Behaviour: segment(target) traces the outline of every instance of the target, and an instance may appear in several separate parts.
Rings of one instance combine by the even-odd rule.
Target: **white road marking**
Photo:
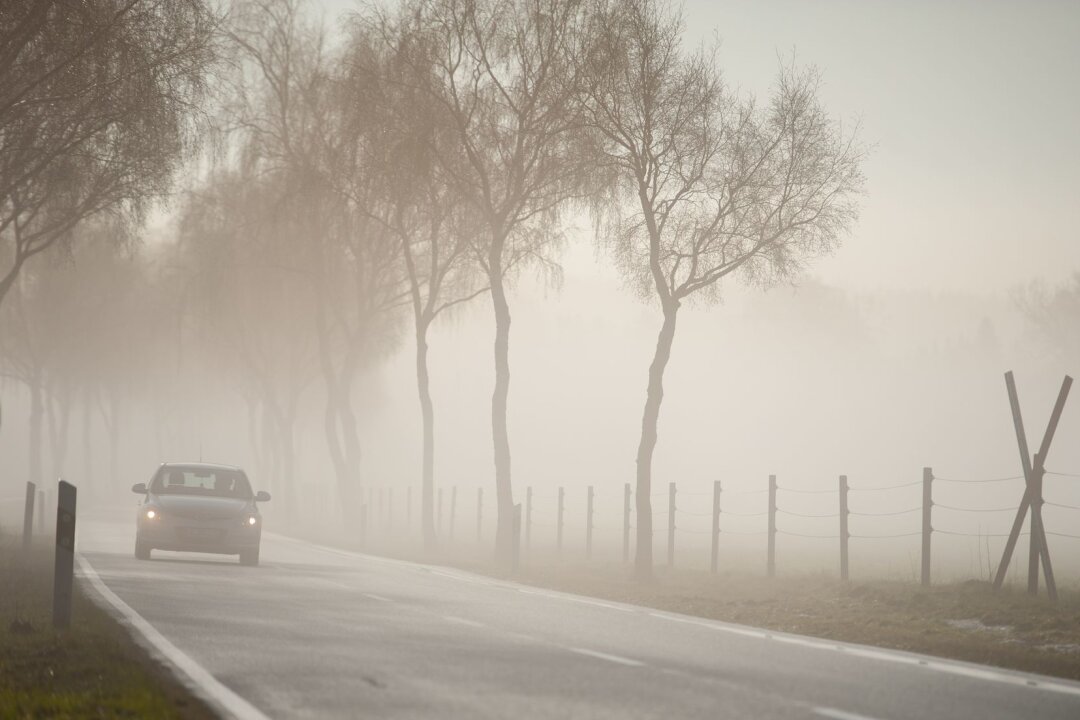
[[[481,628],[486,626],[482,623],[464,618],[453,616],[444,615],[443,618],[448,621],[453,622],[472,627]]]
[[[934,671],[994,682],[1080,696],[1080,684],[984,666],[973,665],[867,646],[828,643],[814,638],[788,634],[778,634],[750,627],[671,613],[652,611],[646,607],[614,602],[605,604],[622,611],[643,613],[669,621],[696,625],[736,635],[802,645],[818,650],[836,652],[883,661],[912,665]],[[382,557],[320,545],[306,541],[274,534],[276,538],[333,554],[416,570],[420,569],[460,581],[491,585],[507,589],[515,588],[522,592],[537,592],[533,588],[508,581],[497,583],[474,579],[466,575],[440,571],[439,566],[430,566],[410,561]],[[559,597],[595,601],[568,593],[549,593],[554,598]]]
[[[388,598],[372,593],[365,592],[361,594],[371,599],[382,602],[392,602],[392,600]]]
[[[627,666],[636,667],[644,666],[644,663],[639,661],[624,657],[581,648],[569,647],[568,650],[575,653]]]
[[[517,587],[519,593],[527,594],[590,605],[615,610],[622,612],[635,612],[629,607],[621,606],[610,603],[572,595],[541,591],[523,587]]]
[[[107,587],[90,564],[80,553],[76,555],[81,575],[97,592],[100,598],[98,604],[128,627],[131,633],[161,661],[170,667],[182,682],[197,695],[225,716],[242,720],[269,720],[267,716],[218,680],[208,671],[174,645],[147,621]]]
[[[872,717],[831,708],[821,707],[817,707],[812,710],[814,714],[833,719],[834,720],[878,720]]]

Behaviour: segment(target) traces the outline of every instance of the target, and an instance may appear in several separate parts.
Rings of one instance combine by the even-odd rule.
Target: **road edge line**
[[[207,670],[178,648],[109,588],[82,554],[77,552],[76,556],[81,578],[89,582],[97,593],[91,599],[127,629],[130,635],[158,661],[168,669],[176,679],[194,694],[224,716],[245,720],[269,720],[268,716],[218,680]]]
[[[438,572],[440,576],[512,590],[528,589],[532,594],[578,602],[592,600],[591,604],[606,603],[618,610],[644,613],[678,622],[698,625],[733,634],[754,636],[760,639],[798,644],[821,651],[838,652],[875,659],[879,661],[916,665],[940,673],[967,677],[984,681],[1075,696],[1080,695],[1080,682],[1071,679],[885,647],[772,630],[721,620],[573,593],[491,576],[453,566],[390,557],[330,546],[279,533],[272,533],[277,538],[333,554],[429,571],[448,570],[453,572]]]

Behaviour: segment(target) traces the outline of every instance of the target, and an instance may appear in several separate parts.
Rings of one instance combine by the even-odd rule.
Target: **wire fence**
[[[724,489],[718,481],[709,489],[654,486],[647,497],[653,543],[672,565],[687,547],[699,552],[710,546],[710,566],[717,569],[719,553],[726,543],[741,549],[763,535],[767,541],[769,573],[776,567],[778,536],[808,542],[807,548],[818,547],[816,541],[829,541],[840,544],[842,578],[848,575],[848,542],[873,541],[873,552],[880,552],[892,542],[897,550],[910,552],[922,546],[927,554],[932,537],[985,540],[1011,537],[1012,516],[1020,511],[1025,490],[1024,476],[976,477],[940,476],[931,472],[919,480],[880,485],[849,483],[843,475],[833,488],[778,484],[773,476],[765,487],[739,486]],[[593,487],[539,491],[528,487],[521,507],[525,554],[554,545],[558,552],[584,546],[589,557],[598,546],[613,552],[621,547],[624,561],[633,553],[639,532],[637,495],[628,483],[620,497],[612,493],[595,493]],[[1045,475],[1060,479],[1058,485],[1048,484],[1051,500],[1039,498],[1038,506],[1047,508],[1045,535],[1068,540],[1080,540],[1080,534],[1068,530],[1080,527],[1080,504],[1072,504],[1060,483],[1080,474],[1045,470]],[[435,514],[439,534],[450,541],[454,532],[466,539],[460,512],[451,506],[467,493],[439,491]],[[971,493],[960,488],[1015,482],[1017,503],[989,506],[959,501]],[[479,488],[475,497],[467,501],[473,508],[473,536],[477,542],[494,533],[495,508],[489,509],[488,528],[483,527],[484,495]],[[380,492],[369,499],[385,514],[392,511]],[[949,502],[934,500],[934,490],[940,483]],[[1077,486],[1069,484],[1066,489],[1078,498]],[[849,496],[857,499],[855,507],[848,506]],[[1030,537],[1026,529],[1014,537]],[[799,549],[786,546],[782,553]]]

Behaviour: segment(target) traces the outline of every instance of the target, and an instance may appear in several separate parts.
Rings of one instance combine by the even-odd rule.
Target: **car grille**
[[[181,537],[186,539],[211,542],[224,540],[226,530],[217,528],[195,527],[179,527],[178,532]]]

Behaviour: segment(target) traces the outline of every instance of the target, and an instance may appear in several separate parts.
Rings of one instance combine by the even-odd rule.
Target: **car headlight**
[[[254,516],[248,516],[245,523],[249,526],[255,526],[258,522],[258,518]]]
[[[148,509],[145,513],[145,517],[150,520],[152,520],[158,517],[157,511],[153,509]]]

